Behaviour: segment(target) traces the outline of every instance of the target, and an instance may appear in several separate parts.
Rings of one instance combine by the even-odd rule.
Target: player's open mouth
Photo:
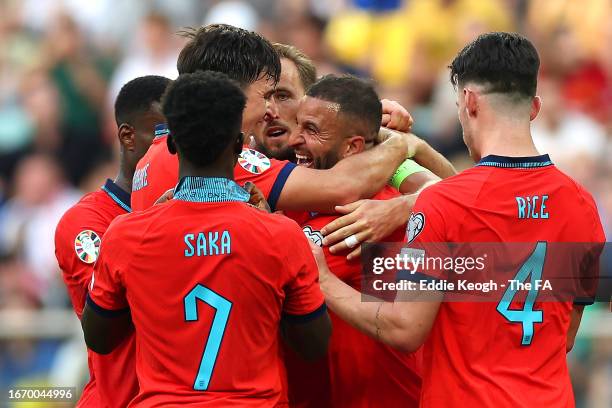
[[[288,133],[288,129],[286,127],[282,126],[272,126],[266,129],[266,136],[271,137],[278,137],[283,136]]]
[[[296,158],[296,161],[297,165],[305,167],[312,167],[313,163],[312,157],[311,157],[307,155],[300,154],[296,152],[295,154]]]

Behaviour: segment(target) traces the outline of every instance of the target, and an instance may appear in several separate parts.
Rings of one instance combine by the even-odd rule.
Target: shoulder
[[[575,203],[589,210],[592,216],[596,218],[596,222],[599,223],[599,213],[597,208],[596,201],[591,193],[583,186],[578,182],[555,166],[554,169],[561,185],[563,185],[569,189],[569,196],[575,200],[578,199]],[[566,202],[571,206],[571,200]]]
[[[246,216],[250,224],[250,228],[265,236],[269,246],[272,242],[280,248],[289,248],[288,243],[294,244],[295,239],[301,239],[305,238],[301,227],[293,220],[281,214],[270,213],[264,212],[247,204],[244,204]]]
[[[238,158],[236,169],[245,171],[250,174],[257,175],[263,174],[271,171],[276,173],[286,167],[295,167],[295,164],[285,160],[278,160],[268,157],[264,154],[254,149],[250,148],[244,147]]]
[[[455,201],[472,196],[477,195],[481,187],[489,176],[490,172],[489,168],[474,167],[463,171],[455,175],[442,180],[425,188],[419,195],[419,199],[434,199],[442,201],[447,200],[451,200]]]
[[[103,191],[97,191],[85,195],[74,205],[67,210],[60,219],[56,228],[56,236],[65,232],[69,232],[75,229],[79,229],[88,226],[92,228],[102,226],[106,227],[109,221],[107,216],[105,216],[101,210],[105,204],[105,199],[109,197]],[[95,231],[101,233],[105,231]],[[107,201],[112,201],[109,199]]]

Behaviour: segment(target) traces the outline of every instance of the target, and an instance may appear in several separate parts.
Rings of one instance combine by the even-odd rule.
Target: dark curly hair
[[[469,82],[473,82],[484,85],[487,93],[496,93],[513,94],[522,99],[535,97],[537,85],[537,78],[540,62],[537,51],[531,42],[524,37],[516,33],[492,32],[480,36],[461,50],[449,66],[452,84],[455,86]]]
[[[206,71],[190,74],[182,74],[169,86],[162,100],[162,110],[167,119],[171,138],[180,155],[192,163],[199,166],[206,166],[216,160],[223,151],[230,143],[234,142],[240,133],[243,110],[246,102],[246,98],[239,86],[224,74],[217,72]]]
[[[263,77],[272,79],[276,84],[280,77],[281,67],[280,58],[270,42],[259,34],[225,24],[213,24],[197,29],[188,29],[179,33],[190,39],[180,52],[177,63],[177,67],[179,74],[195,72],[199,70],[205,70],[221,72],[237,82],[243,87],[248,85]]]
[[[115,119],[118,126],[122,123],[128,123],[133,124],[134,116],[149,111],[153,103],[160,101],[168,85],[171,81],[167,78],[162,76],[149,75],[136,78],[126,83],[121,89],[116,99],[114,107],[115,113]]]

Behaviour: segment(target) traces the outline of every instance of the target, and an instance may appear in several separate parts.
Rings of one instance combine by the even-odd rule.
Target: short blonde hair
[[[294,46],[278,43],[274,43],[273,46],[280,58],[286,58],[293,62],[296,66],[300,79],[305,91],[317,80],[317,74],[315,65],[304,53]]]

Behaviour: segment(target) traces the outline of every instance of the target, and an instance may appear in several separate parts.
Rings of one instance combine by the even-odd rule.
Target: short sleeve
[[[261,190],[268,202],[272,211],[276,211],[276,205],[286,182],[289,176],[296,166],[295,164],[288,161],[282,161],[268,158],[264,155],[252,149],[245,148],[241,154],[235,169],[235,179],[238,184],[243,185],[248,181],[252,182]]]
[[[111,226],[107,232],[102,243],[99,256],[95,265],[89,288],[87,300],[88,305],[100,314],[110,316],[119,313],[124,313],[128,306],[125,289],[122,278],[123,270],[123,265],[129,264],[124,260],[125,254],[121,249],[120,232],[112,223]]]
[[[86,218],[91,218],[87,212],[76,213],[74,207],[60,220],[55,233],[55,255],[62,273],[62,277],[68,291],[75,312],[80,319],[85,302],[88,286],[91,280],[94,263],[98,255],[100,241],[105,229],[96,222],[88,222]]]
[[[583,306],[592,305],[596,299],[600,283],[600,259],[605,247],[606,238],[594,201],[591,199],[594,210],[592,234],[591,242],[580,244],[573,244],[580,252],[581,261],[580,266],[579,287],[577,291],[577,296],[574,300],[574,304]]]
[[[292,225],[290,237],[291,246],[285,246],[287,249],[285,264],[291,277],[285,288],[286,296],[283,310],[285,319],[296,321],[307,321],[313,319],[326,310],[324,298],[319,285],[319,274],[317,265],[306,237],[297,225]]]

